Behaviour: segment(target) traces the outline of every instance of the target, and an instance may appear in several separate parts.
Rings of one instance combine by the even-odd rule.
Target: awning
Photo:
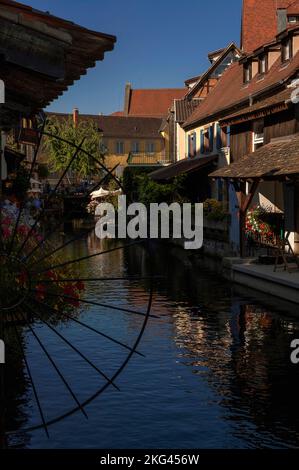
[[[172,179],[180,175],[198,171],[211,165],[218,159],[218,155],[212,155],[214,156],[190,158],[185,159],[163,168],[155,171],[148,175],[155,181],[167,181]]]
[[[227,115],[219,121],[222,126],[227,126],[243,122],[246,122],[251,119],[255,119],[259,118],[278,112],[280,112],[288,108],[288,103],[290,100],[293,89],[287,88],[269,97],[263,99],[253,104],[239,110],[229,115]]]
[[[246,156],[226,167],[217,170],[209,175],[212,178],[245,179],[261,179],[268,180],[283,179],[283,177],[294,175],[299,175],[299,133],[282,138],[274,139],[268,144],[258,149],[257,151]]]

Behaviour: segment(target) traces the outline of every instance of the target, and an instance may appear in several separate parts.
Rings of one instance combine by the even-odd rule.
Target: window
[[[299,16],[292,15],[290,16],[289,14],[288,18],[288,22],[293,24],[299,22]]]
[[[230,126],[227,126],[226,131],[226,146],[229,147],[230,147],[231,135],[231,130]]]
[[[124,142],[120,141],[119,140],[116,144],[116,153],[120,155],[123,155],[125,153],[124,148]]]
[[[257,151],[256,150],[264,145],[264,120],[262,119],[259,120],[254,122],[253,125],[253,151]]]
[[[139,151],[139,142],[135,141],[136,142],[132,142],[131,148],[131,152],[134,153],[139,153],[140,149]]]
[[[147,142],[146,145],[146,153],[151,154],[155,153],[155,143],[153,142]]]
[[[259,57],[258,66],[258,71],[261,75],[266,73],[268,69],[268,56],[267,54],[263,54]]]
[[[196,154],[197,149],[196,148],[196,133],[194,132],[188,136],[188,157],[190,158],[192,158],[197,155]]]
[[[108,153],[109,155],[109,141],[106,139],[102,139],[100,142],[100,151],[103,153]]]
[[[252,63],[250,62],[245,64],[244,65],[244,83],[246,84],[250,82],[252,78]]]
[[[202,131],[203,133],[203,152],[201,153],[209,153],[213,151],[214,145],[214,124],[208,128]]]
[[[209,129],[209,152],[212,152],[214,148],[214,124],[212,124]]]
[[[291,59],[293,54],[292,47],[292,40],[293,39],[289,38],[288,39],[282,42],[282,62],[285,62]]]
[[[223,147],[222,140],[222,130],[218,122],[217,125],[217,129],[216,142],[216,146],[217,150],[219,150]]]
[[[200,132],[200,154],[203,154],[204,152],[204,132],[202,129]]]

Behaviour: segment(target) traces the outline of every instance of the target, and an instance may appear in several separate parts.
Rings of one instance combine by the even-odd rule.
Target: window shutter
[[[209,151],[211,152],[213,151],[214,143],[214,123],[209,129]]]
[[[192,157],[191,156],[191,136],[189,133],[188,138],[188,158]]]
[[[217,141],[216,146],[217,144],[217,148],[219,151],[222,147],[221,129],[221,128],[219,124],[217,124]]]
[[[200,132],[200,153],[203,154],[204,152],[204,133],[202,129]]]
[[[192,151],[193,156],[196,156],[197,150],[197,144],[196,137],[197,139],[196,132],[194,132],[193,135],[193,153]]]

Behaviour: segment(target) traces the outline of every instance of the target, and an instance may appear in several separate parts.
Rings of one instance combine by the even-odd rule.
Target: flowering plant
[[[275,239],[276,234],[273,225],[272,227],[268,221],[267,223],[267,215],[270,213],[265,209],[258,205],[253,206],[247,213],[246,221],[245,226],[245,231],[248,237],[256,240],[261,238],[269,243],[273,243]]]
[[[10,287],[9,285],[10,292],[16,292],[21,289],[25,290],[30,288],[30,294],[28,297],[39,303],[43,302],[53,309],[62,312],[71,311],[80,306],[80,296],[85,289],[84,283],[80,281],[67,281],[76,277],[76,272],[70,265],[65,265],[56,269],[50,267],[59,265],[61,261],[57,254],[50,254],[47,258],[45,255],[54,251],[53,245],[48,241],[43,238],[38,227],[33,228],[34,220],[26,211],[21,216],[16,231],[15,229],[18,216],[18,209],[16,204],[5,201],[2,206],[1,211],[1,230],[2,252],[4,254],[0,260],[0,270],[5,271],[13,270],[13,274],[9,279]],[[14,265],[17,258],[19,258],[19,268],[15,269]],[[23,243],[22,256],[18,257],[18,252]],[[1,282],[1,289],[5,290],[7,286]],[[9,258],[14,261],[10,262],[11,266],[7,266]],[[6,293],[0,294],[5,297]],[[33,251],[37,247],[41,248]],[[10,253],[9,257],[5,253]],[[31,270],[31,265],[34,266]]]

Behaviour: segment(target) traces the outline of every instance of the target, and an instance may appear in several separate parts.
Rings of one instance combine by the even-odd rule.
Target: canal
[[[146,278],[151,271],[157,276],[151,313],[159,318],[150,318],[137,350],[145,356],[135,354],[115,381],[120,391],[110,386],[86,407],[88,418],[77,412],[49,427],[50,440],[46,436],[44,430],[25,431],[39,421],[38,410],[21,360],[14,387],[10,392],[6,418],[9,429],[16,432],[8,436],[8,446],[16,448],[299,448],[298,367],[290,363],[290,346],[292,339],[299,338],[299,322],[290,306],[260,294],[232,286],[202,261],[198,261],[195,266],[191,258],[173,250],[166,250],[164,245],[155,245],[150,258],[143,246],[128,247],[80,262],[82,277],[101,277],[108,280],[86,282],[85,299],[146,313],[149,300],[149,282]],[[73,406],[69,395],[29,330],[23,327],[23,339],[46,419],[62,415]],[[44,325],[36,324],[36,331],[78,395],[80,401],[88,400],[106,380],[91,368]],[[126,359],[128,351],[78,324],[70,321],[59,324],[55,327],[111,378]],[[142,330],[144,316],[86,304],[81,310],[78,320],[108,334],[125,344],[132,345]],[[90,235],[69,247],[65,256],[75,258],[102,251],[107,245]],[[143,278],[131,280],[132,275]]]

